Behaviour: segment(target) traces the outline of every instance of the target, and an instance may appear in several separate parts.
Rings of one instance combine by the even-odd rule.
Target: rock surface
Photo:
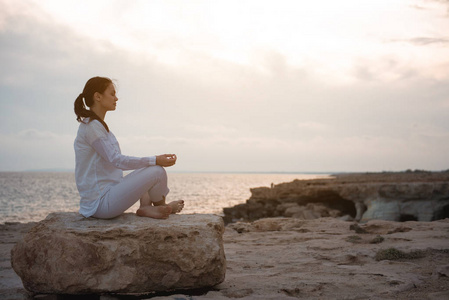
[[[393,221],[432,221],[449,217],[449,171],[441,172],[435,172],[416,171],[414,172],[388,173],[346,174],[336,175],[328,179],[298,180],[269,187],[251,188],[251,197],[243,204],[224,209],[226,223],[238,221],[252,221],[263,218],[280,216],[304,219],[314,219],[322,217],[340,217],[346,220],[366,221],[374,219],[379,219]]]
[[[397,300],[449,299],[449,276],[448,272],[449,252],[449,219],[430,222],[396,222],[376,220],[369,221],[365,224],[356,224],[332,218],[323,218],[311,220],[303,220],[292,218],[263,219],[250,223],[234,223],[227,226],[223,236],[227,262],[226,280],[213,288],[200,291],[187,290],[136,296],[104,295],[95,297],[54,295],[37,295],[36,299],[43,300],[84,299],[117,300],[143,299],[162,300],[185,300],[268,299],[352,299]],[[0,226],[0,253],[2,262],[0,272],[0,299],[29,300],[19,278],[10,267],[9,260],[9,252],[15,242],[22,239],[22,234],[31,228],[30,224],[8,224]],[[383,260],[376,260],[378,252],[392,248],[408,253],[420,252],[424,255],[406,258]]]
[[[269,218],[257,220],[251,223],[239,222],[228,225],[224,235],[228,267],[226,281],[216,287],[220,290],[208,293],[203,299],[221,299],[242,297],[242,299],[395,299],[428,299],[431,294],[440,295],[438,299],[449,299],[449,278],[445,274],[443,266],[447,265],[449,260],[449,219],[430,222],[395,222],[379,220],[373,220],[358,225],[364,233],[357,233],[352,227],[353,223],[331,218],[322,218],[310,220],[303,220],[291,218]],[[388,249],[396,249],[405,253],[422,253],[417,257],[395,258],[376,260],[377,253]]]
[[[156,291],[210,287],[222,282],[225,276],[226,264],[222,238],[224,227],[222,219],[214,215],[171,215],[168,220],[159,220],[138,217],[134,214],[126,214],[111,220],[85,219],[77,213],[53,213],[30,230],[20,242],[11,250],[11,260],[12,266],[21,279],[26,290],[36,293],[59,294],[112,293],[145,293]]]

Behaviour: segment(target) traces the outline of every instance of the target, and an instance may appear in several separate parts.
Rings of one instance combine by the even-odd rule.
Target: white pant
[[[164,200],[169,191],[167,184],[167,175],[165,169],[159,166],[150,166],[148,167],[136,170],[122,178],[122,180],[117,184],[113,185],[110,189],[100,200],[99,206],[93,217],[97,218],[106,219],[113,218],[121,214],[138,201],[147,191],[152,202],[157,202]]]

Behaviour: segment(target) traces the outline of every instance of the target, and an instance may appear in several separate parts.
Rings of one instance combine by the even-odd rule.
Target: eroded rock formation
[[[126,214],[111,220],[85,219],[77,213],[53,213],[30,230],[22,241],[18,242],[11,252],[11,263],[16,273],[21,277],[24,287],[31,292],[49,294],[127,293],[146,293],[154,291],[201,288],[213,286],[223,281],[225,276],[226,264],[222,236],[225,228],[222,219],[214,215],[171,215],[168,220],[159,220],[138,217],[134,214]]]
[[[269,187],[262,187],[251,189],[252,196],[243,204],[224,209],[226,223],[234,222],[239,220],[250,221],[268,217],[291,217],[305,219],[313,219],[323,217],[339,217],[347,220],[366,221],[372,219],[380,219],[394,221],[406,221],[410,220],[423,221],[431,221],[449,217],[449,172],[419,172],[385,173],[348,174],[336,175],[328,179],[304,180],[298,180]]]

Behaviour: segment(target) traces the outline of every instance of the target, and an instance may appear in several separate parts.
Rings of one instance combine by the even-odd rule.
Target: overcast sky
[[[116,81],[119,100],[117,110],[107,114],[106,121],[118,139],[124,154],[137,156],[176,153],[179,161],[172,171],[270,171],[293,172],[382,171],[414,169],[441,170],[449,169],[449,0],[244,1],[172,1],[84,0],[62,1],[0,0],[0,171],[63,168],[74,169],[73,143],[78,127],[72,104],[92,76],[108,76]]]

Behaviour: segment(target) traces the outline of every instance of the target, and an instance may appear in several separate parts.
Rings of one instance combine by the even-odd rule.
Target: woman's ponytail
[[[86,118],[91,116],[91,111],[87,110],[83,100],[84,96],[82,93],[81,93],[76,99],[74,103],[74,110],[77,117],[77,121],[79,122],[83,122],[83,118]]]
[[[89,118],[89,122],[95,119],[99,121],[105,128],[109,133],[109,128],[105,122],[99,118],[95,112],[86,108],[91,106],[94,104],[93,97],[96,92],[103,93],[108,88],[109,84],[113,84],[112,80],[108,78],[102,77],[93,77],[87,81],[83,91],[76,99],[74,103],[74,111],[77,117],[76,120],[79,122],[84,123],[84,118]],[[85,101],[84,103],[83,98]]]

